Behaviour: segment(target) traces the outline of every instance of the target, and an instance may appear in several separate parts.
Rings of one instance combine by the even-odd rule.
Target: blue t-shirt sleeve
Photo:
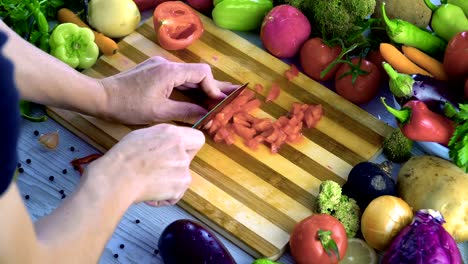
[[[2,126],[0,129],[0,197],[8,187],[11,182],[15,172],[17,164],[17,144],[19,132],[19,127],[20,117],[19,112],[18,93],[14,81],[14,70],[12,62],[5,57],[3,53],[3,47],[8,37],[0,30],[0,109]]]

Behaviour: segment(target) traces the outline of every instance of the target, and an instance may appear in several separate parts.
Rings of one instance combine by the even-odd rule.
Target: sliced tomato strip
[[[246,140],[249,140],[253,138],[257,132],[256,133],[255,129],[240,125],[241,124],[233,124],[234,131],[241,137]]]
[[[249,112],[260,107],[261,103],[261,101],[257,99],[252,99],[254,100],[251,100],[244,105],[243,104],[242,110],[246,112]]]
[[[281,90],[280,86],[276,83],[273,83],[271,88],[270,89],[266,98],[265,102],[268,102],[276,100],[278,98],[281,91]]]

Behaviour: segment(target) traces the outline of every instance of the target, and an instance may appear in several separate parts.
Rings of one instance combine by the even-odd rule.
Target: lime
[[[370,247],[364,240],[356,238],[348,239],[348,246],[347,251],[345,256],[339,264],[349,264],[353,263],[364,264],[378,264],[378,258],[375,250]]]

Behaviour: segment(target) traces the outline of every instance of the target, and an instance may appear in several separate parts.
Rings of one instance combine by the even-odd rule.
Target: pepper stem
[[[319,230],[317,231],[318,239],[319,239],[321,244],[326,252],[329,256],[336,255],[338,260],[340,260],[339,250],[335,242],[332,237],[331,238],[332,232],[329,230]]]
[[[382,17],[386,25],[388,30],[391,32],[392,32],[396,31],[398,26],[397,23],[396,23],[390,19],[388,17],[386,13],[385,7],[386,3],[384,2],[383,1],[381,5]],[[390,34],[388,35],[392,35],[394,34]]]
[[[432,12],[436,11],[438,7],[431,2],[431,0],[424,0],[425,3],[428,8],[431,9]]]
[[[381,97],[381,101],[389,113],[391,113],[401,124],[405,124],[406,123],[410,120],[411,114],[411,109],[409,108],[403,108],[400,110],[398,110],[389,106],[385,101],[385,97]]]
[[[394,69],[393,69],[391,65],[385,62],[383,62],[383,67],[385,71],[386,71],[390,78],[389,83],[389,87],[392,94],[399,98],[406,97],[410,97],[412,94],[414,81],[411,75],[399,73]]]

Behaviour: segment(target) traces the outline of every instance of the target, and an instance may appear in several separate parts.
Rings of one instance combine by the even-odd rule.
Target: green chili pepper
[[[441,1],[443,5],[444,4],[450,4],[458,6],[463,10],[466,17],[468,17],[468,1],[466,0],[444,0],[446,1]]]
[[[88,28],[83,28],[71,23],[64,23],[58,25],[53,31],[50,37],[51,54],[72,67],[84,69],[91,67],[96,61],[99,54],[99,50],[94,40],[94,33]]]
[[[442,58],[447,44],[445,40],[441,38],[429,31],[418,27],[410,22],[405,21],[401,19],[389,19],[386,14],[385,7],[385,2],[381,5],[382,11],[382,16],[385,23],[386,27],[387,34],[391,40],[397,43],[406,45],[411,46],[417,48],[426,53],[436,58]]]
[[[40,33],[39,44],[39,48],[46,52],[49,52],[49,25],[47,20],[44,14],[40,9],[38,3],[34,4],[30,2],[27,6],[29,10],[33,15],[38,27],[38,32]]]
[[[430,0],[424,0],[427,6],[432,10],[431,27],[435,33],[439,36],[443,38],[447,41],[449,41],[458,33],[468,30],[468,20],[463,11],[463,9],[456,5],[450,4],[445,4],[438,6],[434,5]]]
[[[212,16],[214,23],[220,27],[231,30],[242,31],[247,31],[259,29],[264,18],[269,11],[273,8],[273,4],[271,0],[214,0],[215,6],[212,12]]]

